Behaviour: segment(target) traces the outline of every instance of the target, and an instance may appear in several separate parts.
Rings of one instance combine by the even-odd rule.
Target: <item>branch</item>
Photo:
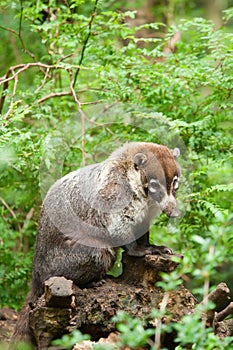
[[[20,12],[19,27],[18,32],[15,30],[9,27],[5,27],[1,25],[0,24],[0,28],[9,32],[17,36],[21,44],[23,51],[27,54],[35,61],[35,55],[28,50],[26,48],[21,34],[22,28],[23,10],[23,2],[24,1],[20,0]]]
[[[75,96],[71,93],[73,92],[66,91],[68,92],[64,91],[63,92],[59,92],[51,93],[50,94],[43,97],[38,100],[39,105],[41,103],[42,103],[51,98],[57,97],[68,96]],[[96,100],[98,101],[86,102],[80,103],[81,106],[88,105],[93,105],[98,104],[104,102],[104,100]],[[37,90],[36,91],[37,93]]]
[[[93,105],[100,104],[98,103],[102,103],[105,101],[103,100],[97,100],[95,101],[89,102],[85,102],[81,103],[82,106]]]
[[[18,35],[18,34],[14,29],[0,25],[0,29],[2,29],[12,33],[16,35],[17,37]]]
[[[164,315],[168,303],[169,297],[169,293],[167,290],[164,294],[163,298],[160,304],[160,308],[161,316],[156,318],[154,321],[156,325],[155,334],[155,338],[154,343],[155,341],[155,347],[156,349],[160,349],[162,344],[161,343],[161,339],[162,331],[161,333],[162,327],[162,315]]]
[[[5,201],[1,196],[0,199],[0,200],[5,208],[7,209],[15,220],[17,219],[17,217],[15,213]],[[17,225],[17,228],[20,233],[22,231],[22,229],[19,223],[15,224]]]
[[[65,65],[60,64],[52,65],[44,64],[40,62],[31,62],[33,63],[20,64],[13,66],[9,68],[4,76],[0,78],[0,85],[4,84],[3,85],[3,88],[0,100],[0,113],[2,113],[3,108],[6,96],[5,92],[8,88],[9,84],[10,81],[14,80],[16,81],[14,86],[13,97],[14,97],[16,90],[18,80],[18,75],[31,68],[37,67],[42,70],[43,73],[44,73],[44,77],[43,81],[41,85],[42,86],[37,89],[37,92],[43,87],[46,81],[48,74],[50,70],[59,69],[66,69]],[[6,118],[7,118],[12,109],[10,107],[10,110],[7,114]],[[80,66],[73,66],[73,68],[77,68]]]
[[[33,215],[35,211],[36,210],[32,207],[27,214],[25,219],[24,222],[22,229],[22,231],[25,231],[27,228],[31,219],[32,219]]]
[[[43,97],[38,100],[39,105],[40,104],[47,100],[51,98],[65,96],[71,96],[72,94],[71,92],[67,92],[66,91],[62,92],[50,93],[50,94]]]
[[[47,67],[46,72],[43,79],[41,86],[38,87],[35,92],[38,93],[44,86],[49,75],[49,67],[48,69]]]
[[[46,69],[65,69],[65,66],[63,65],[52,65],[44,64],[40,62],[31,62],[33,63],[20,64],[9,68],[9,69],[5,75],[1,78],[0,79],[0,85],[3,83],[10,81],[15,79],[15,77],[28,69],[34,67],[38,67]],[[8,77],[10,72],[17,70],[15,69],[18,69],[18,71],[14,73],[11,77],[8,78],[7,75]],[[75,69],[75,66],[74,67]]]
[[[35,92],[37,93],[43,88],[46,83],[50,70],[60,69],[67,70],[66,66],[62,64],[50,65],[39,62],[30,62],[32,63],[20,64],[10,67],[4,76],[0,78],[0,85],[4,85],[3,86],[2,94],[0,100],[0,113],[2,112],[6,96],[5,92],[8,88],[10,81],[14,80],[14,84],[10,107],[4,118],[7,119],[10,114],[13,110],[14,100],[14,95],[15,97],[18,81],[18,76],[25,71],[31,68],[37,67],[41,69],[44,75],[41,85],[37,88]],[[64,96],[68,96],[72,95],[75,101],[78,106],[80,114],[82,115],[81,105],[85,105],[96,104],[103,102],[103,100],[100,100],[91,102],[87,102],[81,103],[78,99],[76,94],[74,90],[73,83],[72,84],[72,91],[53,92],[45,96],[40,98],[38,101],[39,104],[51,98]],[[86,88],[78,91],[83,92],[92,90],[95,91],[101,91],[101,89],[93,88]],[[75,65],[71,67],[75,69],[80,68],[79,65]],[[71,69],[68,69],[70,75],[72,75]]]
[[[233,314],[233,302],[229,302],[231,303],[223,310],[216,315],[216,321],[219,322],[223,320],[228,316],[232,314]]]
[[[34,62],[35,60],[35,55],[28,50],[26,48],[21,34],[22,28],[23,11],[23,0],[20,0],[20,16],[19,23],[18,36],[22,46],[23,51],[29,55],[33,60]]]
[[[14,98],[16,93],[18,82],[18,74],[15,78],[13,90],[11,100],[9,109],[5,115],[4,118],[4,120],[7,120],[9,115],[13,112],[14,102]]]
[[[14,212],[5,201],[1,196],[0,199],[0,200],[5,207],[11,214],[14,219],[16,219],[16,214]]]
[[[10,70],[6,73],[5,77],[6,79],[3,83],[3,89],[2,94],[0,100],[0,113],[1,115],[4,104],[6,96],[5,90],[6,91],[8,89],[9,81],[8,83],[8,78],[10,74],[11,71]]]
[[[87,36],[85,40],[82,48],[81,55],[79,62],[79,66],[75,74],[73,84],[73,86],[74,88],[80,71],[80,67],[81,67],[84,56],[84,55],[91,33],[92,26],[95,15],[96,17],[96,13],[98,2],[98,0],[95,0],[94,8],[89,22],[88,27],[89,28]]]

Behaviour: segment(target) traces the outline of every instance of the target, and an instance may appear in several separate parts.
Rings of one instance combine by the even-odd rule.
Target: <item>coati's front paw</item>
[[[181,254],[178,254],[173,251],[172,249],[165,246],[150,245],[149,247],[151,252],[150,254],[153,255],[157,255],[164,256],[166,258],[171,259],[167,256],[170,256],[178,258],[178,260],[182,259],[185,257]]]
[[[146,247],[138,246],[136,247],[132,247],[134,248],[127,249],[127,255],[137,257],[142,257],[146,255],[150,255],[153,254],[150,249],[150,247]]]
[[[173,250],[165,246],[164,246],[151,245],[147,248],[150,249],[150,254],[157,255],[174,255],[174,254]]]

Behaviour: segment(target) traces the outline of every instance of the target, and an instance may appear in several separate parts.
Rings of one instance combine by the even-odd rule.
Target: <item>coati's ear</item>
[[[174,157],[176,158],[180,156],[180,149],[178,148],[174,148],[172,151]]]
[[[134,157],[134,163],[137,168],[140,168],[146,163],[147,159],[146,155],[143,153],[137,153]]]

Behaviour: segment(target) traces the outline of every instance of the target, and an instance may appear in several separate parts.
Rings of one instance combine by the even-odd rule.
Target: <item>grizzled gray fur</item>
[[[31,291],[30,291],[15,330],[14,338],[31,340],[30,332],[28,324],[29,304],[34,302],[43,292],[43,284],[50,276],[63,276],[74,281],[78,286],[83,287],[101,279],[111,267],[115,260],[117,248],[122,246],[128,254],[140,257],[147,254],[172,253],[170,249],[163,246],[149,245],[149,227],[153,218],[163,212],[170,217],[179,216],[175,196],[180,176],[180,168],[176,160],[179,153],[178,149],[170,150],[165,146],[152,143],[138,142],[126,144],[121,148],[112,153],[110,157],[103,162],[85,167],[70,173],[60,179],[50,188],[43,202],[36,242],[34,260]]]

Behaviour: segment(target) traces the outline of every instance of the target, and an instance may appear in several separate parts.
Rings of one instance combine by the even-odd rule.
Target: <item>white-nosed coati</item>
[[[180,175],[180,168],[176,160],[179,153],[178,148],[172,151],[165,146],[152,143],[140,142],[132,142],[113,152],[111,156],[103,162],[85,167],[70,173],[59,180],[51,187],[46,196],[43,203],[36,241],[33,271],[31,288],[17,323],[13,338],[30,340],[31,336],[28,322],[30,307],[43,292],[43,284],[50,276],[63,276],[74,281],[78,286],[83,287],[88,285],[92,282],[100,280],[111,267],[115,260],[117,247],[123,247],[128,254],[140,257],[148,254],[173,253],[170,249],[163,246],[149,245],[149,228],[151,220],[162,211],[170,217],[179,216],[175,197]]]

